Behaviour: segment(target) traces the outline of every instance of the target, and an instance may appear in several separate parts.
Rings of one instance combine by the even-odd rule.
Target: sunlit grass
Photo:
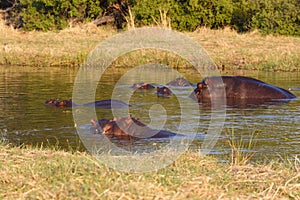
[[[187,152],[181,155],[179,159],[169,166],[160,170],[146,173],[132,173],[120,172],[107,167],[90,155],[84,152],[69,152],[39,147],[22,146],[20,147],[11,147],[8,145],[0,144],[0,199],[122,199],[157,199],[161,198],[180,199],[218,199],[243,198],[286,199],[299,197],[300,189],[299,184],[300,178],[299,173],[300,163],[298,158],[286,163],[274,161],[266,165],[258,164],[254,165],[246,164],[235,165],[218,163],[216,159],[210,156],[199,156],[191,152]]]
[[[87,24],[68,29],[58,32],[23,32],[7,27],[0,20],[0,65],[17,66],[15,65],[38,66],[44,67],[47,66],[73,66],[78,67],[84,60],[89,52],[93,50],[100,42],[118,32],[110,27],[97,27],[91,24]],[[300,71],[300,37],[275,36],[264,36],[256,32],[244,34],[239,34],[234,31],[227,28],[223,30],[213,30],[203,28],[191,33],[184,33],[202,45],[215,62],[220,69],[244,69],[274,71]],[[154,53],[150,51],[150,54],[146,52],[142,57],[140,53],[134,54],[130,54],[119,59],[114,63],[116,67],[131,67],[135,64],[138,65],[142,64],[146,61],[153,62],[161,62],[175,68],[185,68],[187,64],[178,58],[165,53]]]
[[[238,136],[233,127],[229,130],[229,136],[227,141],[231,151],[230,155],[230,159],[231,165],[244,165],[249,164],[255,153],[254,149],[256,144],[255,139],[258,133],[257,131],[252,131],[247,140],[242,136]]]

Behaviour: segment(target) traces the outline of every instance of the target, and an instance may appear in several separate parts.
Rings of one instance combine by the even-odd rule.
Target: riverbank
[[[254,199],[258,198],[267,199],[299,199],[300,193],[300,164],[299,159],[290,163],[281,163],[274,161],[264,165],[260,164],[244,164],[240,165],[216,163],[216,159],[210,156],[199,156],[188,152],[183,155],[170,166],[155,172],[140,174],[118,172],[103,165],[90,155],[86,153],[78,152],[73,153],[53,149],[49,149],[34,147],[11,147],[4,143],[0,143],[0,199],[161,199]]]
[[[117,31],[110,27],[97,27],[91,24],[84,25],[66,29],[59,32],[24,32],[5,26],[3,22],[0,22],[0,66],[27,66],[46,67],[53,66],[78,67],[84,60],[89,52],[93,50],[101,41],[113,35],[117,34]],[[239,34],[227,28],[223,30],[211,30],[203,28],[191,33],[184,33],[188,36],[192,38],[205,48],[208,53],[220,69],[230,70],[235,69],[265,70],[268,71],[300,71],[300,38],[296,37],[278,36],[264,36],[256,32],[244,34]],[[139,63],[140,56],[130,57],[130,66]],[[114,64],[117,66],[128,65],[128,59],[124,58]],[[167,64],[177,64],[176,68],[185,67],[181,62],[173,62],[167,61]],[[164,62],[165,56],[159,53],[160,58],[154,58],[157,62],[161,61]]]

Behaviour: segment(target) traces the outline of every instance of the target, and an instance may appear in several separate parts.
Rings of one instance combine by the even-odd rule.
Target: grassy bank
[[[219,164],[214,158],[205,156],[201,157],[188,152],[180,157],[173,165],[155,172],[141,174],[127,173],[119,172],[108,168],[98,162],[91,156],[85,153],[73,153],[55,150],[32,147],[10,147],[2,143],[0,146],[0,199],[218,199],[251,199],[255,198],[272,199],[299,199],[300,195],[300,163],[297,159],[292,163],[280,163],[274,162],[263,165],[241,165]]]
[[[97,46],[103,40],[117,33],[117,31],[108,27],[100,27],[98,28],[93,25],[89,24],[67,29],[59,32],[24,32],[15,30],[6,26],[0,20],[0,65],[11,66],[21,65],[38,66],[42,67],[47,66],[79,66],[85,58],[87,54]],[[277,36],[263,36],[258,33],[238,34],[230,29],[218,30],[201,29],[195,32],[186,34],[198,42],[204,47],[215,62],[220,68],[231,69],[252,69],[274,71],[300,71],[300,38],[295,37]],[[118,66],[138,64],[141,56],[140,55],[129,58],[123,58],[115,63]],[[164,62],[165,56],[158,52],[159,59],[155,58],[155,61],[160,61]],[[177,67],[184,67],[180,61]],[[169,65],[178,61],[173,62],[166,61]],[[127,63],[130,59],[130,64]]]

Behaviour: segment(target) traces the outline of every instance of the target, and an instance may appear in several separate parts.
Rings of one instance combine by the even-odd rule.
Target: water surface
[[[72,109],[65,109],[49,107],[44,105],[45,100],[52,98],[68,99],[72,98],[73,85],[77,70],[57,68],[0,67],[0,132],[3,138],[9,142],[18,145],[23,143],[36,145],[45,144],[52,146],[58,145],[64,148],[77,148],[79,143],[77,134],[72,115]],[[227,108],[225,125],[211,154],[227,156],[230,152],[230,148],[228,144],[228,139],[233,131],[238,140],[241,136],[245,142],[249,141],[253,132],[255,145],[253,149],[256,153],[255,158],[261,160],[277,157],[292,157],[300,155],[300,100],[296,99],[288,103],[256,106],[245,108]],[[187,96],[188,92],[184,88],[174,89],[176,95],[169,98],[157,98],[155,90],[144,92],[135,92],[131,94],[132,90],[129,85],[117,86],[127,88],[132,106],[129,110],[132,115],[147,124],[151,123],[151,115],[156,120],[165,122],[163,129],[174,132],[178,132],[182,114],[179,98]],[[292,91],[296,96],[300,96],[300,73],[283,73],[240,71],[226,71],[223,75],[241,75],[250,76]],[[199,105],[199,115],[193,114],[194,120],[183,123],[182,129],[186,135],[198,133],[190,148],[196,150],[200,148],[211,119],[211,109]],[[120,70],[112,70],[109,74],[105,74],[98,84],[95,100],[110,99],[114,86],[124,72]],[[152,151],[166,144],[168,140],[152,140],[137,141],[132,145],[125,141],[118,141],[120,147],[134,151]],[[113,118],[112,112],[108,109],[96,109],[98,118]],[[195,73],[181,72],[184,76],[194,83],[200,82],[202,77]],[[86,127],[88,130],[90,117],[86,117]],[[166,84],[163,80],[155,84]],[[153,112],[148,115],[151,108]],[[158,111],[166,111],[154,113]]]

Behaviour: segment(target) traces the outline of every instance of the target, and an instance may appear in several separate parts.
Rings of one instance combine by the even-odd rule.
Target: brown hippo
[[[56,107],[67,108],[69,108],[73,106],[94,106],[97,108],[109,108],[107,109],[114,108],[122,108],[129,107],[130,105],[126,103],[119,100],[111,100],[113,99],[103,100],[98,101],[82,104],[78,104],[74,102],[73,103],[71,99],[69,100],[60,100],[56,98],[57,99],[52,99],[45,101],[45,104],[48,105]]]
[[[166,84],[167,86],[180,87],[185,87],[190,86],[193,84],[191,83],[187,80],[184,78],[176,78],[176,79]]]
[[[119,117],[108,120],[109,119],[102,119],[97,121],[92,119],[91,121],[94,131],[94,133],[99,133],[99,128],[101,128],[103,134],[108,135],[113,135],[113,136],[125,138],[126,137],[131,138],[166,138],[175,136],[178,134],[162,130],[155,130],[150,128],[144,124],[138,119],[133,118],[130,116],[128,117]]]
[[[45,104],[48,105],[56,107],[72,107],[72,104],[73,106],[72,100],[60,100],[57,98],[53,99],[47,100],[46,99]]]
[[[290,99],[297,98],[292,93],[282,88],[268,84],[262,81],[253,78],[241,76],[215,76],[211,77],[207,77],[197,84],[197,87],[191,95],[191,97],[195,97],[199,102],[206,102],[211,100],[212,97],[217,99],[223,97],[230,101],[235,100],[249,100],[252,102],[256,101],[260,103],[275,100]]]
[[[170,97],[172,94],[172,92],[168,87],[164,86],[162,87],[157,87],[157,96],[160,97]]]
[[[132,88],[134,89],[143,90],[148,90],[153,89],[156,87],[154,86],[153,85],[148,83],[140,82],[141,83],[137,83],[133,84]]]

